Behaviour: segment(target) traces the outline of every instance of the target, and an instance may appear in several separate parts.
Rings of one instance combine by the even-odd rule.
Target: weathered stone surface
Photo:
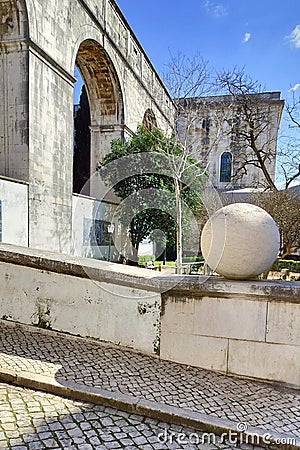
[[[300,329],[299,325],[300,321],[300,304],[295,305],[288,303],[274,302],[269,305],[268,311],[266,341],[272,343],[278,343],[292,345],[299,345],[300,339]]]
[[[227,356],[228,340],[226,339],[188,334],[181,334],[174,332],[176,333],[163,333],[161,343],[161,358],[177,362],[188,365],[200,367],[205,369],[226,372],[227,364]]]
[[[0,25],[0,65],[1,69],[0,86],[0,174],[29,182],[29,246],[68,253],[71,249],[72,205],[73,123],[74,64],[77,64],[89,92],[91,115],[92,142],[91,174],[95,170],[98,160],[109,151],[111,139],[130,135],[142,121],[146,110],[152,111],[160,128],[168,129],[173,109],[172,101],[150,62],[114,0],[93,0],[49,2],[42,0],[0,1],[0,14],[4,19]]]
[[[25,268],[6,264],[1,268],[5,270],[5,281],[0,294],[1,317],[7,316],[12,320],[18,322],[38,325],[45,328],[50,328],[84,336],[88,336],[134,348],[147,353],[155,353],[159,337],[160,295],[131,287],[116,285],[64,275],[49,272],[46,274],[42,271],[30,268]]]
[[[229,346],[228,373],[269,380],[283,381],[296,386],[300,386],[300,346],[273,344],[269,343],[245,341],[231,340]]]
[[[201,237],[201,247],[203,255],[207,263],[213,270],[229,279],[248,279],[259,275],[270,268],[278,255],[280,244],[280,237],[278,228],[272,217],[263,209],[251,204],[243,203],[235,203],[226,206],[218,210],[207,222],[204,227]]]
[[[28,186],[26,182],[21,183],[17,183],[5,178],[0,177],[0,198],[1,206],[0,204],[1,211],[0,218],[1,224],[0,226],[1,233],[0,241],[9,242],[13,244],[27,246],[28,244]]]
[[[261,341],[265,341],[265,320],[267,308],[267,301],[245,301],[245,299],[223,299],[217,298],[205,297],[195,302],[195,313],[193,330],[196,335],[211,336],[228,338],[232,338]]]
[[[0,317],[28,324],[34,324],[84,336],[94,337],[125,345],[147,353],[156,353],[167,359],[187,364],[244,376],[248,376],[299,385],[298,373],[300,373],[299,358],[300,344],[298,334],[299,322],[300,282],[251,280],[245,282],[225,280],[219,277],[173,276],[154,275],[152,271],[89,259],[79,258],[32,249],[0,244],[0,271],[3,282],[0,291]],[[282,313],[283,321],[288,324],[294,321],[291,328],[279,324],[280,312],[276,312],[279,302]]]

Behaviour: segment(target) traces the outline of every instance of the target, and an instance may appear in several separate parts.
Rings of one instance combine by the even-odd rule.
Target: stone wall
[[[0,276],[3,281],[0,288],[0,318],[108,341],[133,348],[146,353],[159,354],[161,358],[207,369],[215,370],[228,374],[300,386],[300,282],[250,280],[246,281],[229,281],[218,277],[178,276],[164,276],[147,270],[82,258],[69,256],[0,244]]]
[[[99,261],[95,261],[96,265],[92,263],[81,270],[77,257],[65,259],[53,254],[51,259],[50,254],[34,253],[30,250],[21,252],[27,261],[26,265],[0,262],[0,275],[3,280],[0,289],[0,317],[11,321],[33,325],[69,333],[98,339],[133,348],[152,355],[158,351],[161,299],[159,294],[128,282],[128,278],[132,277],[132,273],[124,273],[119,279],[119,284],[114,284],[115,278],[112,268]],[[87,277],[93,273],[93,266],[101,277]],[[20,262],[21,254],[14,253],[15,258]],[[36,267],[30,267],[30,259],[33,264],[37,263]],[[81,276],[74,275],[79,268]],[[45,265],[40,261],[44,258]],[[37,269],[38,265],[44,269]],[[52,270],[55,266],[58,271]]]
[[[29,175],[29,165],[28,144],[29,138],[28,129],[29,125],[28,104],[28,74],[29,70],[28,53],[28,48],[26,42],[28,37],[27,16],[25,5],[20,1],[18,11],[11,1],[2,2],[0,4],[0,14],[1,18],[0,31],[0,146],[0,175],[9,177],[21,180],[28,181]]]
[[[26,183],[0,177],[0,242],[24,246],[28,246],[28,184]]]
[[[161,354],[162,358],[208,369],[220,371],[228,374],[274,381],[278,381],[300,386],[300,367],[299,363],[300,353],[300,283],[291,283],[289,291],[285,292],[289,285],[282,282],[270,282],[266,284],[258,280],[254,285],[249,282],[240,283],[234,282],[224,282],[224,287],[215,293],[209,292],[191,292],[184,295],[176,294],[169,294],[165,296],[163,304],[163,313],[161,323]]]

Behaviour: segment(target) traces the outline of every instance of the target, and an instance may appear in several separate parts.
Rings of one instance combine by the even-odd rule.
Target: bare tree
[[[286,108],[289,117],[291,121],[291,127],[293,127],[299,129],[300,127],[300,98],[296,97],[295,91],[293,91],[292,94],[292,99],[291,103],[287,103]]]
[[[288,126],[289,132],[287,136],[283,135],[280,141],[278,156],[280,160],[280,170],[283,175],[285,182],[285,189],[287,189],[296,181],[300,181],[300,98],[296,97],[295,91],[292,91],[292,97],[291,101],[286,103],[286,109],[288,120]]]
[[[272,189],[276,189],[275,180],[275,172],[276,150],[278,129],[282,112],[283,104],[279,93],[270,93],[264,92],[259,82],[253,80],[245,74],[244,69],[235,69],[231,71],[223,71],[217,75],[217,83],[223,92],[230,96],[231,100],[231,106],[226,108],[224,116],[226,117],[226,110],[228,115],[227,120],[229,131],[234,138],[233,144],[235,157],[234,172],[233,170],[232,180],[239,180],[248,175],[248,186],[250,176],[253,187],[260,187]]]
[[[170,62],[167,66],[167,71],[164,75],[164,80],[176,106],[174,121],[176,125],[176,135],[184,150],[184,155],[193,155],[193,157],[205,165],[207,157],[213,148],[215,148],[221,137],[223,117],[222,118],[223,111],[215,107],[218,102],[216,95],[216,87],[213,72],[206,61],[199,54],[190,58],[180,53],[175,56],[172,54]]]
[[[175,136],[180,152],[169,151],[173,147],[168,145],[165,151],[174,182],[177,218],[177,263],[178,273],[182,274],[183,232],[183,200],[186,190],[192,189],[199,194],[204,188],[207,156],[220,137],[219,129],[220,118],[216,115],[212,121],[213,112],[209,96],[213,94],[215,85],[212,79],[212,72],[209,68],[208,64],[200,55],[190,58],[180,54],[172,56],[165,75],[164,80],[172,96],[176,106],[174,121],[176,125]],[[194,217],[197,217],[198,223],[201,224],[204,210],[199,199],[198,213],[194,211]],[[210,128],[213,122],[215,129],[211,139]]]
[[[273,216],[279,227],[282,239],[281,250],[282,255],[289,253],[293,247],[299,247],[299,228],[298,223],[299,201],[288,192],[278,192],[275,182],[278,131],[284,104],[279,92],[264,92],[261,84],[246,75],[244,70],[222,71],[213,81],[207,63],[200,58],[190,59],[180,55],[172,60],[166,80],[177,104],[176,118],[178,138],[182,146],[183,163],[175,178],[179,179],[188,167],[188,156],[191,155],[206,168],[206,162],[210,154],[222,140],[229,142],[234,161],[231,185],[243,186],[243,179],[246,178],[245,185],[263,189],[269,191],[266,195],[259,196],[252,202],[260,205]],[[286,151],[289,155],[289,166],[286,161],[282,168],[286,181],[286,190],[299,175],[299,152],[294,141],[294,157],[290,158],[292,142],[291,140]],[[300,101],[295,103],[290,110],[293,126],[300,130]],[[216,96],[216,89],[224,95]],[[297,171],[293,171],[298,157]],[[212,134],[211,130],[213,124],[216,128]],[[180,192],[178,198],[180,203]]]
[[[299,219],[300,201],[297,197],[287,190],[280,191],[274,190],[272,191],[264,192],[257,194],[252,198],[252,202],[267,211],[273,217],[279,228],[281,240],[280,253],[280,257],[282,258],[296,250],[300,249],[300,224]]]

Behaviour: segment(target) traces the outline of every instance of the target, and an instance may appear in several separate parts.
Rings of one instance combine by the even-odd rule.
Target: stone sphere
[[[277,225],[271,216],[261,208],[251,204],[243,203],[236,203],[224,207],[217,211],[207,222],[204,227],[201,237],[201,247],[204,258],[211,269],[223,276],[230,279],[240,279],[242,280],[252,278],[269,269],[277,257],[280,245],[280,237]]]

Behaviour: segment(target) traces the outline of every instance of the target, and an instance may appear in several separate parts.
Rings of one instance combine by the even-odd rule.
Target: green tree
[[[182,265],[182,244],[183,224],[188,216],[181,211],[188,210],[196,215],[197,208],[201,200],[201,189],[203,178],[203,168],[191,156],[185,154],[181,144],[176,139],[174,135],[167,137],[157,128],[150,131],[141,125],[134,136],[129,141],[116,140],[112,142],[111,147],[112,151],[100,162],[98,169],[102,179],[112,186],[116,195],[123,200],[130,199],[122,210],[120,220],[124,224],[129,224],[129,233],[135,253],[132,259],[137,260],[137,252],[140,242],[154,230],[159,229],[164,232],[169,242],[177,242],[177,259],[180,274]],[[120,164],[110,164],[116,161]]]

